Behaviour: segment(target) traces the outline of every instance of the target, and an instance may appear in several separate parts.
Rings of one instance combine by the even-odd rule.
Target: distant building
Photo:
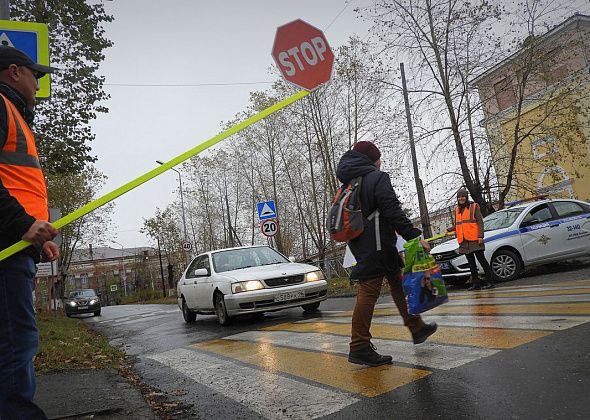
[[[92,288],[98,291],[108,300],[115,301],[122,296],[133,294],[137,291],[148,289],[161,289],[162,285],[158,254],[157,249],[149,247],[127,248],[91,247],[87,249],[78,249],[74,251],[66,279],[65,290],[66,296],[68,291],[81,288]]]
[[[590,77],[590,16],[575,15],[538,38],[526,39],[521,49],[476,78],[474,82],[479,91],[485,118],[483,122],[488,136],[498,179],[501,186],[506,184],[511,159],[514,158],[513,187],[507,201],[538,193],[548,193],[554,197],[566,197],[590,200]],[[512,155],[515,140],[518,145],[517,154]]]

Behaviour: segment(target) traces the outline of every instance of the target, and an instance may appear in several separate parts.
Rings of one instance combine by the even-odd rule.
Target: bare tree
[[[416,107],[424,107],[430,121],[421,137],[433,139],[438,143],[432,149],[436,150],[441,148],[440,142],[451,141],[463,182],[476,202],[480,204],[484,215],[494,210],[485,199],[477,161],[473,119],[472,99],[468,81],[489,57],[479,57],[478,63],[460,61],[461,56],[472,49],[476,38],[480,47],[490,21],[498,18],[499,10],[486,1],[466,2],[455,0],[394,0],[390,1],[377,1],[367,10],[369,18],[374,21],[374,30],[382,44],[385,52],[390,53],[398,60],[400,56],[407,58],[412,70],[417,88],[412,91],[420,95]],[[436,118],[444,110],[444,119]],[[443,123],[438,127],[432,125],[437,121]],[[471,145],[471,158],[466,145]]]

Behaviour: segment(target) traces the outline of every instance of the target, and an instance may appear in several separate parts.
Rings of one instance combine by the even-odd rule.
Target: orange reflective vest
[[[472,203],[468,208],[464,208],[462,213],[457,205],[455,213],[456,227],[456,237],[459,243],[461,243],[465,240],[472,241],[478,241],[478,225],[474,215],[478,207],[478,203]]]
[[[28,214],[37,219],[48,221],[48,203],[46,183],[40,164],[33,134],[29,127],[13,103],[4,96],[0,94],[4,102],[7,114],[7,133],[6,140],[0,152],[0,178],[4,186],[8,191],[23,207]]]

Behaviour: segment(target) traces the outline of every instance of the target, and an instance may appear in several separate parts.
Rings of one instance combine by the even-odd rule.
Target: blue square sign
[[[15,47],[25,53],[34,61],[43,65],[49,65],[49,47],[48,28],[46,24],[31,22],[23,22],[4,20],[0,20],[0,45]],[[50,75],[45,75],[39,79],[39,89],[36,94],[37,98],[49,98],[51,89]]]
[[[0,29],[0,45],[12,46],[22,51],[30,57],[34,62],[38,62],[37,46],[38,40],[37,32],[30,32],[4,29]]]
[[[271,200],[272,201],[268,201],[257,203],[257,208],[259,220],[273,219],[277,217],[276,213],[276,209],[275,202]]]

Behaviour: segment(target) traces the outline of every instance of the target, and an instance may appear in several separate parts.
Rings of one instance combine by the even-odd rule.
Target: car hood
[[[436,246],[431,249],[431,254],[438,254],[455,250],[459,248],[458,240],[455,238]],[[503,228],[484,232],[484,239],[487,239],[511,230],[510,226],[509,228]]]
[[[98,300],[99,298],[96,296],[92,296],[94,297],[83,297],[73,298],[69,298],[65,299],[68,301],[83,302],[89,301],[94,299]]]
[[[277,264],[247,268],[219,273],[217,274],[233,281],[262,280],[281,277],[302,274],[317,270],[319,269],[312,265],[297,263],[280,263],[282,264]]]
[[[452,239],[442,244],[436,246],[431,249],[431,254],[438,254],[451,251],[458,249],[459,245],[457,240],[456,239]]]

